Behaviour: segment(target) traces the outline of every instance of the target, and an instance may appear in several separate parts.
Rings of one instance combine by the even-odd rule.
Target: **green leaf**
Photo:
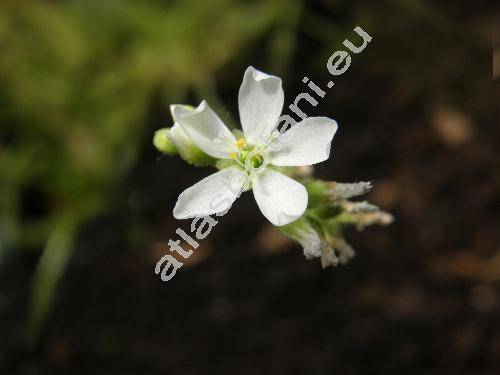
[[[39,262],[37,266],[33,280],[33,284],[29,311],[27,336],[28,344],[31,348],[36,344],[40,331],[51,308],[58,283],[64,272],[73,251],[75,237],[79,221],[72,216],[63,215],[59,220],[53,229],[48,239]]]

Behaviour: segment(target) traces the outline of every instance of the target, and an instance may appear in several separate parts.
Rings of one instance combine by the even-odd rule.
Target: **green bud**
[[[216,159],[208,155],[195,145],[179,124],[175,123],[168,133],[168,137],[170,141],[174,144],[176,149],[181,157],[186,161],[191,164],[198,167],[215,166],[216,164]]]
[[[163,128],[156,131],[154,135],[153,142],[154,146],[161,152],[170,155],[176,155],[178,152],[175,146],[168,137],[168,134],[171,128]]]

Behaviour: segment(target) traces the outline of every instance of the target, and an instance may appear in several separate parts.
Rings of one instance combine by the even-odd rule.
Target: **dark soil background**
[[[346,237],[358,254],[348,265],[323,270],[318,261],[306,261],[299,246],[281,237],[264,219],[249,192],[242,196],[171,281],[164,283],[154,272],[154,265],[167,251],[168,238],[176,239],[175,228],[190,226],[190,222],[174,221],[171,211],[180,192],[211,172],[187,166],[181,159],[159,155],[150,142],[155,130],[170,123],[168,104],[176,101],[160,90],[152,94],[141,135],[135,138],[140,147],[134,165],[109,196],[110,208],[87,222],[78,233],[75,251],[59,285],[51,311],[34,350],[26,349],[24,335],[32,277],[40,252],[29,251],[10,256],[0,270],[0,373],[7,374],[259,374],[498,374],[500,370],[500,132],[498,128],[499,81],[492,78],[491,26],[494,18],[484,2],[442,2],[431,7],[435,13],[419,16],[401,2],[386,2],[307,2],[296,35],[296,49],[283,77],[286,104],[305,88],[301,81],[304,74],[322,86],[330,79],[325,64],[329,55],[341,48],[343,39],[353,37],[352,29],[358,24],[374,38],[365,51],[353,56],[351,66],[317,107],[305,109],[306,114],[330,116],[340,123],[329,160],[315,168],[316,177],[340,182],[373,181],[375,188],[365,198],[396,216],[391,226],[347,230]],[[223,107],[237,119],[237,93],[244,69],[250,65],[271,73],[267,53],[244,51],[216,71],[214,78]],[[342,23],[344,28],[329,46],[308,32],[320,20]],[[27,216],[35,214],[41,205],[36,194],[27,194],[24,209]],[[194,92],[188,91],[193,103],[197,100]],[[266,33],[256,43],[266,43]]]

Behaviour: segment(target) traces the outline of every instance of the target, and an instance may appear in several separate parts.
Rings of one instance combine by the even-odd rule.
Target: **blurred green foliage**
[[[81,1],[54,3],[29,1],[17,2],[11,1],[0,4],[0,113],[2,146],[0,154],[1,204],[3,231],[10,243],[25,241],[35,246],[45,240],[50,226],[43,221],[53,221],[54,216],[43,217],[39,223],[23,221],[19,214],[21,192],[28,187],[37,187],[50,201],[49,211],[55,215],[59,212],[70,210],[77,215],[87,216],[106,205],[106,191],[110,191],[133,162],[149,100],[154,90],[161,89],[176,97],[181,97],[187,88],[200,86],[212,76],[213,72],[244,47],[248,40],[256,37],[270,26],[284,4],[276,1],[247,5],[230,1],[178,1],[165,8],[161,2],[117,1]]]
[[[59,2],[19,1],[2,1],[0,5],[0,249],[25,248],[46,249],[36,273],[33,300],[31,335],[35,335],[48,309],[57,280],[64,270],[71,251],[74,236],[78,233],[78,226],[108,206],[110,194],[133,164],[144,128],[145,119],[151,96],[158,90],[181,102],[189,89],[199,90],[206,96],[213,96],[212,75],[246,46],[282,18],[288,20],[292,7],[284,1],[261,1],[250,3],[227,0],[139,1],[88,0]],[[23,195],[34,192],[42,197],[44,214],[35,217],[23,214]],[[278,28],[279,38],[287,38],[285,34]]]

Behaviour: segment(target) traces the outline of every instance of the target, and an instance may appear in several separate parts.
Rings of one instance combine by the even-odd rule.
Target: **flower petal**
[[[243,81],[240,87],[238,99],[240,119],[245,136],[249,142],[254,144],[263,141],[267,140],[277,123],[282,110],[284,100],[284,96],[281,79],[261,72],[252,67],[248,67],[244,74]]]
[[[216,114],[209,106],[206,101],[202,101],[197,108],[193,110],[181,105],[175,105],[171,106],[172,114],[175,122],[179,124],[195,144],[203,151],[209,155],[216,158],[229,158],[228,154],[237,150],[235,145],[236,139]]]
[[[228,210],[236,199],[241,193],[247,179],[247,175],[238,168],[233,166],[224,169],[209,176],[182,192],[179,196],[173,212],[175,219],[184,219],[198,217],[203,217],[208,215],[220,213]]]
[[[337,130],[337,124],[334,120],[324,117],[311,117],[303,120],[283,133],[278,139],[277,145],[273,146],[273,150],[269,153],[270,163],[277,166],[303,166],[315,164],[324,161],[329,158],[331,143],[333,137]]]
[[[185,150],[192,142],[188,135],[186,133],[183,129],[178,123],[174,123],[173,127],[172,127],[167,135],[170,141],[174,144],[178,151],[179,150]]]
[[[255,176],[252,181],[254,196],[260,209],[265,217],[273,224],[277,226],[285,225],[293,221],[302,215],[307,208],[308,196],[305,187],[296,181],[280,173],[270,169],[268,169],[263,172]]]

